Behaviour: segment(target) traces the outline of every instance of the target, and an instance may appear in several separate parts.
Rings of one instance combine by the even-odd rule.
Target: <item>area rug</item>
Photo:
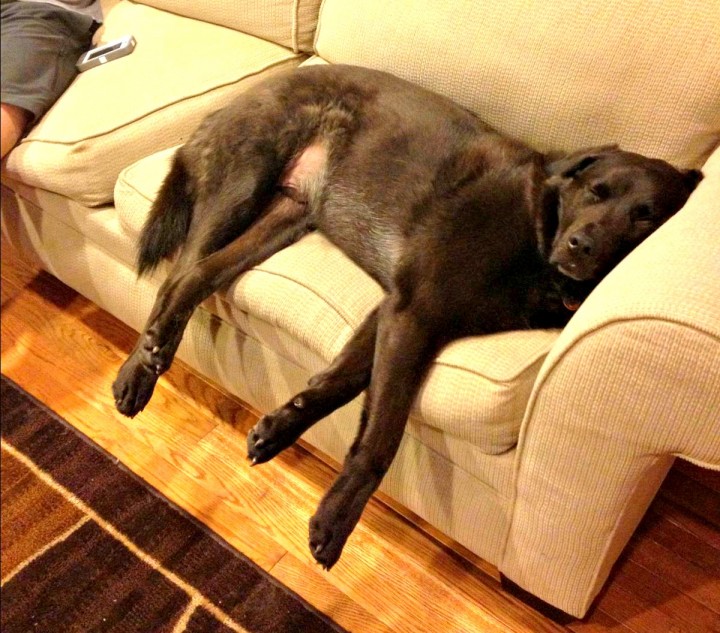
[[[52,632],[180,633],[228,632],[271,633],[336,633],[344,630],[242,555],[201,523],[174,506],[159,493],[127,470],[43,405],[4,376],[1,380],[2,423],[1,626],[3,633]]]

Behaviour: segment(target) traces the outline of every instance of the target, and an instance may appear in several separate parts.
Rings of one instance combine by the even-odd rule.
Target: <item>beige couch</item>
[[[547,151],[611,142],[688,167],[703,167],[705,178],[681,212],[625,260],[589,298],[564,331],[526,331],[460,340],[441,352],[416,403],[399,454],[382,487],[386,493],[489,562],[522,587],[571,614],[583,616],[676,456],[720,469],[720,150],[720,10],[716,3],[628,0],[538,2],[458,0],[339,0],[211,0],[107,2],[103,42],[130,33],[138,40],[134,54],[82,74],[3,166],[3,230],[16,246],[66,283],[137,330],[141,328],[166,269],[137,282],[133,267],[136,238],[176,146],[184,141],[206,113],[220,107],[259,78],[305,62],[353,63],[384,69],[449,95],[498,128]],[[378,287],[320,235],[309,236],[243,276],[228,292],[207,301],[192,320],[180,350],[182,360],[260,410],[270,410],[302,388],[308,377],[326,366],[381,295]],[[355,431],[361,405],[357,400],[310,430],[303,439],[340,461]]]

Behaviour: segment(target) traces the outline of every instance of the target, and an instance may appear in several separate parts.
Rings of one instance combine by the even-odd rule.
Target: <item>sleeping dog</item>
[[[248,456],[254,465],[268,460],[290,445],[313,424],[367,389],[359,430],[339,475],[310,521],[309,545],[316,560],[328,569],[336,563],[349,536],[396,454],[412,404],[430,364],[443,346],[456,338],[522,328],[561,327],[590,290],[635,246],[681,208],[701,177],[697,170],[681,171],[665,162],[606,146],[552,159],[489,128],[472,113],[449,100],[386,73],[350,66],[309,66],[269,78],[236,98],[232,104],[208,117],[176,155],[141,234],[138,261],[140,275],[180,251],[168,277],[162,285],[143,333],[112,387],[118,410],[132,417],[147,405],[159,376],[169,368],[192,312],[212,292],[228,287],[241,274],[314,229],[321,232],[382,286],[385,298],[366,318],[327,370],[311,379],[308,388],[259,421],[248,437]]]

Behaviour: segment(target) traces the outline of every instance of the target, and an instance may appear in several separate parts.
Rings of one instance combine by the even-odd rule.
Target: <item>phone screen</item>
[[[122,47],[123,43],[124,42],[120,42],[113,45],[103,47],[96,50],[88,54],[85,61],[89,61],[98,57],[105,55]]]

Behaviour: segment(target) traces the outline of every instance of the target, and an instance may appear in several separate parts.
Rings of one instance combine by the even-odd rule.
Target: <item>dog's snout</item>
[[[573,254],[587,256],[591,255],[594,250],[594,240],[587,233],[581,232],[576,232],[568,238],[568,243],[567,241],[568,248]]]

